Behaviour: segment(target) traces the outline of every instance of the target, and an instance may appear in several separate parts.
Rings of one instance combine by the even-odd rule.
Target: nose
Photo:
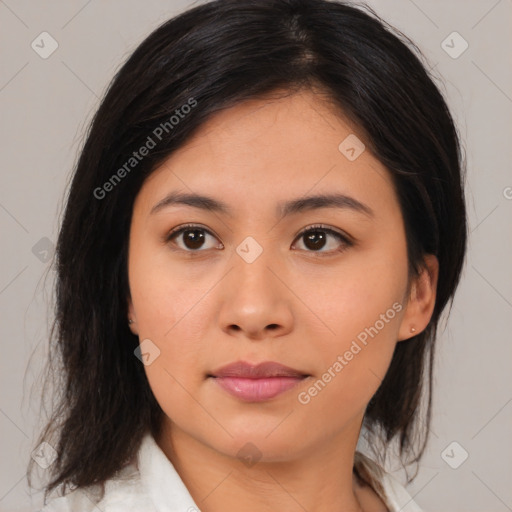
[[[277,337],[285,335],[292,330],[294,318],[293,311],[293,295],[286,283],[290,278],[283,266],[279,264],[270,251],[264,250],[253,260],[244,258],[244,253],[236,253],[232,259],[233,265],[222,285],[221,300],[221,308],[219,318],[222,329],[231,336],[244,337],[253,340],[259,340]]]

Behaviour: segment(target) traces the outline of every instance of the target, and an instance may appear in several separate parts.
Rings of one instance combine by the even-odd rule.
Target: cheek
[[[193,266],[173,263],[165,247],[160,247],[151,249],[139,248],[136,247],[130,257],[129,275],[131,296],[137,316],[137,321],[142,335],[164,341],[172,339],[180,325],[182,321],[195,325],[194,320],[197,316],[196,307],[200,302],[205,290],[204,278],[193,273]]]
[[[134,243],[129,262],[129,271],[131,298],[136,312],[140,340],[150,339],[157,345],[160,355],[156,366],[146,368],[149,377],[156,387],[171,386],[179,392],[179,381],[191,391],[200,388],[205,373],[210,367],[211,361],[215,359],[215,349],[212,345],[211,340],[220,336],[211,336],[211,331],[219,305],[215,298],[224,269],[218,267],[214,268],[208,261],[190,261],[185,258],[170,254],[170,249],[154,244],[147,240],[140,243]],[[176,382],[170,377],[169,373],[176,378]]]
[[[309,282],[303,282],[303,289],[297,292],[308,298],[307,304],[315,314],[308,326],[310,339],[315,341],[315,348],[322,362],[323,369],[311,387],[306,390],[302,403],[307,402],[312,408],[312,417],[325,415],[325,411],[337,411],[337,419],[342,422],[364,409],[378,388],[390,364],[396,344],[400,323],[405,306],[401,301],[406,284],[406,260],[400,261],[400,254],[392,258],[378,257],[374,254],[369,259],[361,258],[315,281],[314,288]]]
[[[203,324],[207,321],[205,315],[201,314],[201,298],[204,294],[204,289],[194,285],[194,279],[181,271],[177,270],[157,256],[138,249],[131,254],[129,273],[131,298],[136,312],[140,343],[148,343],[149,350],[155,355],[152,363],[145,366],[145,371],[154,394],[163,407],[167,403],[171,408],[188,398],[181,385],[191,390],[198,386],[202,376],[200,355],[205,353],[201,345]]]
[[[306,305],[313,315],[307,315],[310,319],[306,325],[313,330],[310,337],[326,352],[347,350],[351,340],[358,338],[363,342],[367,339],[378,339],[381,345],[395,342],[401,317],[400,311],[406,308],[402,301],[407,281],[406,262],[387,263],[376,255],[366,258],[359,258],[349,264],[329,269],[329,272],[319,273],[310,278],[303,278],[294,285],[294,291],[299,297],[303,297]]]
[[[166,357],[162,352],[162,356],[151,365],[145,367],[146,373],[151,390],[156,400],[164,412],[166,416],[179,425],[184,421],[204,421],[201,415],[204,414],[198,406],[198,402],[192,398],[191,393],[194,394],[194,389],[190,382],[185,378],[193,372],[185,370],[184,365],[171,365],[166,361]]]
[[[202,410],[197,408],[198,391],[204,383],[205,378],[204,347],[201,343],[202,337],[193,332],[192,322],[186,317],[181,321],[172,324],[170,329],[167,319],[158,318],[154,321],[161,324],[154,326],[151,319],[147,319],[149,325],[148,329],[154,332],[161,331],[161,335],[155,335],[151,337],[158,355],[151,364],[144,367],[151,389],[157,401],[165,412],[171,419],[179,421],[184,418],[190,418],[196,415],[204,421]]]
[[[380,249],[373,252],[369,252],[351,269],[353,277],[349,288],[340,292],[340,298],[349,313],[359,320],[358,330],[362,331],[375,325],[383,335],[397,334],[401,317],[401,311],[405,309],[404,296],[407,287],[408,269],[407,252],[405,239],[395,235],[395,237],[388,236],[386,242],[382,241]],[[358,334],[352,332],[352,336]]]
[[[386,324],[384,320],[378,320],[375,325],[360,329],[355,319],[346,317],[345,327],[351,321],[351,326],[344,331],[340,323],[338,332],[342,333],[334,341],[318,344],[318,353],[323,362],[322,367],[310,384],[297,398],[299,405],[307,409],[309,417],[314,424],[311,428],[328,429],[333,434],[352,420],[363,413],[368,403],[379,387],[389,367],[396,344],[395,326],[393,318]],[[395,314],[395,309],[390,308],[389,318]],[[358,333],[353,336],[349,336],[349,332]]]

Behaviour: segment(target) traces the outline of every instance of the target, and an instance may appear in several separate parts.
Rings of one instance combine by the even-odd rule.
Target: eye
[[[183,226],[170,232],[166,239],[167,243],[177,239],[183,235],[182,240],[184,247],[180,247],[178,248],[190,252],[198,252],[203,246],[208,237],[215,238],[209,231],[199,225],[190,224]],[[214,248],[216,247],[209,247]]]
[[[304,230],[297,236],[296,240],[304,239],[307,252],[329,253],[340,252],[353,245],[353,242],[346,236],[330,228],[319,225],[314,225]],[[205,246],[205,242],[209,237],[215,239],[216,237],[207,229],[195,224],[188,224],[175,229],[169,233],[166,238],[166,242],[172,242],[178,246],[178,250],[183,250],[189,252],[199,252],[212,248],[219,248],[214,245],[209,247]],[[340,247],[336,248],[336,243],[334,243],[335,248],[330,250],[322,250],[328,243],[329,238],[337,240]],[[181,239],[181,245],[173,241]],[[221,243],[220,248],[224,248]]]
[[[319,225],[315,225],[307,228],[300,233],[297,238],[299,240],[304,238],[304,245],[310,250],[306,252],[332,253],[337,252],[341,252],[355,244],[348,237],[330,228]],[[321,251],[327,244],[329,237],[336,239],[341,246],[336,249]],[[334,245],[336,248],[336,243]]]

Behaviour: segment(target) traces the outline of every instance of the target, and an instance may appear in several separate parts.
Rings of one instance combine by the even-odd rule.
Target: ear
[[[398,334],[398,341],[402,341],[417,335],[425,329],[431,318],[435,306],[437,285],[439,269],[439,263],[435,255],[429,254],[424,257],[424,266],[419,276],[415,278],[411,285],[410,293],[405,311]],[[411,332],[411,328],[415,328],[415,332]]]
[[[127,322],[132,319],[132,322],[128,324],[131,331],[134,335],[139,335],[138,331],[137,320],[131,297],[128,297],[127,301],[128,303],[128,315]]]

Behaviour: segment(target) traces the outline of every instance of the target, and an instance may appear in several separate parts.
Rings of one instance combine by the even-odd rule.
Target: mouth
[[[293,388],[311,375],[275,362],[267,362],[261,363],[255,366],[242,361],[239,361],[223,367],[206,376],[212,379],[225,391],[239,399],[250,402],[259,402],[268,400]]]

